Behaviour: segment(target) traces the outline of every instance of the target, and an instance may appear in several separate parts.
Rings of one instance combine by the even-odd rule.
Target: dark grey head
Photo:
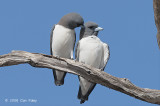
[[[73,29],[80,26],[84,24],[84,20],[83,19],[79,14],[75,13],[70,13],[62,17],[60,21],[59,20],[58,24],[70,29]]]
[[[93,22],[88,22],[84,24],[84,27],[81,27],[80,35],[80,39],[84,38],[82,37],[93,36],[91,35],[97,36],[99,31],[103,30],[103,28],[97,26],[99,25]]]

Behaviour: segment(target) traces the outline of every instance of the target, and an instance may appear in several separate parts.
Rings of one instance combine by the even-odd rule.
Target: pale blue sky
[[[71,12],[77,12],[83,17],[85,22],[89,21],[93,21],[99,24],[99,25],[105,29],[99,33],[99,38],[110,46],[110,59],[105,70],[105,71],[114,76],[122,78],[127,78],[139,87],[156,89],[160,89],[160,50],[158,50],[156,39],[156,29],[154,21],[154,17],[152,0],[100,0],[96,1],[90,0],[83,0],[79,1],[73,0],[6,0],[0,0],[0,55],[9,53],[12,50],[22,50],[30,52],[35,52],[39,53],[50,54],[49,48],[50,40],[50,34],[52,26],[57,23],[62,16]],[[58,87],[54,86],[54,78],[50,69],[34,68],[29,65],[23,64],[25,65],[20,65],[0,68],[0,106],[29,106],[43,106],[41,105],[53,106],[103,106],[153,106],[152,104],[141,101],[127,95],[99,85],[97,85],[87,101],[84,104],[80,105],[77,96],[79,85],[78,79],[76,75],[67,74],[64,86]],[[36,99],[38,103],[6,103],[4,99]],[[76,28],[77,39],[78,41],[80,28]]]

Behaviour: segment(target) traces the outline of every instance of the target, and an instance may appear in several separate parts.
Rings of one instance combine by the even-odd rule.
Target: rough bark
[[[28,63],[29,64],[34,67],[47,68],[51,69],[55,69],[70,73],[72,74],[79,75],[92,82],[100,84],[107,87],[126,94],[141,100],[155,104],[160,104],[160,90],[149,89],[145,88],[140,88],[130,82],[128,79],[124,78],[118,78],[106,73],[107,72],[100,71],[100,70],[84,64],[82,63],[77,62],[73,60],[62,58],[58,58],[53,56],[37,53],[31,53],[23,51],[12,51],[11,53],[3,55],[0,55],[0,67],[15,65]]]
[[[159,48],[160,50],[160,0],[153,0],[153,1],[154,15],[156,27],[157,27],[157,40]]]

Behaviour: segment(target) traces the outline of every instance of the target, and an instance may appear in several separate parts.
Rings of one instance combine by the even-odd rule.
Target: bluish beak
[[[94,31],[100,31],[104,29],[100,27],[97,27],[97,29],[96,27]]]

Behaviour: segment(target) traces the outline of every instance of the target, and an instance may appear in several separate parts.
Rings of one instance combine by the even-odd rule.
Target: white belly
[[[70,58],[71,56],[71,51],[73,50],[75,39],[75,31],[64,27],[60,25],[56,25],[54,30],[53,31],[52,45],[52,49],[53,55],[58,56],[65,58]]]

